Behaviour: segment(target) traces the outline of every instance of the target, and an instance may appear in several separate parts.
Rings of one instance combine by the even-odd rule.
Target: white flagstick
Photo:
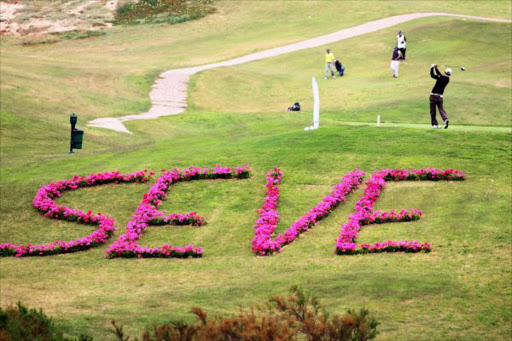
[[[312,84],[314,99],[313,123],[314,130],[319,128],[320,110],[319,92],[318,85],[316,80],[313,76],[312,79]]]
[[[378,115],[377,118],[377,127],[380,127],[380,115]]]
[[[314,130],[319,128],[320,109],[319,92],[318,85],[316,80],[315,77],[312,77],[312,86],[314,99],[313,118],[313,126],[307,127],[303,129],[307,131],[310,130]]]

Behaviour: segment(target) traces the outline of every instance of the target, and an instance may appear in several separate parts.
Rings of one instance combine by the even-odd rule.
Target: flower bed
[[[202,256],[202,248],[188,245],[182,247],[165,244],[159,247],[139,246],[138,241],[147,227],[154,225],[186,225],[200,227],[206,223],[206,219],[195,212],[166,214],[159,211],[160,205],[167,197],[167,192],[172,184],[185,181],[212,179],[242,179],[251,177],[252,170],[246,165],[237,167],[222,167],[218,165],[212,168],[204,168],[193,166],[180,170],[176,168],[170,171],[162,170],[163,174],[157,180],[154,185],[144,196],[127,227],[127,231],[105,251],[108,258],[157,257],[197,258]],[[100,213],[95,214],[55,204],[55,200],[65,191],[111,183],[147,182],[155,173],[145,170],[130,174],[122,174],[118,172],[108,172],[82,176],[76,175],[70,179],[54,182],[40,188],[33,201],[33,206],[47,217],[98,226],[98,229],[84,237],[69,241],[58,240],[50,243],[39,245],[16,245],[8,243],[0,244],[0,256],[44,256],[85,250],[105,243],[115,229],[115,220]],[[355,204],[356,212],[350,215],[348,222],[342,224],[340,236],[337,240],[335,252],[339,255],[384,252],[429,252],[432,248],[432,244],[415,241],[388,241],[380,243],[355,245],[362,226],[382,223],[412,221],[420,219],[422,213],[419,209],[384,212],[373,208],[387,181],[417,181],[464,180],[465,176],[464,172],[452,169],[444,170],[433,168],[425,169],[386,169],[373,173],[371,178],[366,182],[367,186],[361,199]],[[257,256],[267,256],[278,252],[286,245],[291,243],[301,234],[312,228],[322,219],[328,216],[336,206],[345,201],[345,197],[360,185],[365,174],[357,169],[344,176],[341,180],[322,201],[297,220],[284,232],[272,239],[280,217],[278,212],[279,190],[283,175],[278,167],[268,173],[264,201],[254,228],[254,237],[251,242],[251,248]]]
[[[416,241],[388,241],[383,243],[367,244],[361,244],[359,249],[355,242],[362,226],[381,223],[411,221],[420,219],[422,212],[416,209],[412,210],[401,210],[399,213],[394,210],[389,212],[373,211],[373,206],[379,197],[382,189],[386,187],[386,181],[423,180],[435,181],[444,180],[464,180],[465,176],[464,172],[452,169],[444,170],[434,168],[418,169],[386,169],[373,173],[371,178],[366,183],[367,186],[361,199],[355,204],[356,212],[349,216],[349,221],[343,224],[342,223],[340,236],[337,241],[335,252],[339,255],[365,253],[388,252],[418,252],[422,251],[427,252],[431,251],[432,245],[428,243],[420,243]]]
[[[142,171],[130,174],[123,174],[119,172],[109,172],[93,174],[86,177],[76,175],[70,179],[54,182],[40,188],[37,192],[33,202],[33,206],[47,217],[55,219],[78,222],[84,224],[93,225],[97,225],[98,229],[92,233],[78,239],[69,241],[64,241],[58,240],[50,243],[39,245],[16,245],[8,243],[0,244],[0,256],[14,256],[18,257],[27,256],[42,256],[73,252],[85,250],[105,243],[112,234],[115,229],[115,220],[100,213],[93,215],[91,211],[85,213],[80,210],[71,208],[64,206],[59,206],[55,203],[54,199],[61,196],[64,191],[72,190],[76,190],[80,188],[112,183],[117,184],[135,182],[145,182],[151,179],[152,172],[148,174],[147,170]]]
[[[356,189],[361,182],[365,173],[359,170],[355,170],[343,177],[340,183],[335,186],[329,195],[323,198],[321,202],[311,209],[290,226],[285,232],[280,234],[272,241],[272,236],[276,228],[280,217],[278,213],[279,189],[283,174],[279,168],[275,168],[267,173],[267,178],[266,191],[263,205],[259,212],[260,217],[254,226],[255,230],[255,236],[251,242],[253,252],[257,255],[261,256],[270,255],[281,250],[282,247],[292,242],[302,233],[312,228],[322,219],[328,216],[335,207],[345,200],[345,196]]]
[[[165,258],[185,258],[192,257],[197,258],[202,256],[202,248],[188,245],[182,247],[165,244],[159,247],[138,246],[138,241],[147,227],[151,225],[163,225],[168,224],[202,226],[206,220],[193,212],[182,215],[175,213],[165,216],[158,210],[161,204],[167,197],[167,192],[171,185],[177,182],[206,179],[227,179],[236,178],[243,179],[251,176],[252,170],[246,165],[239,167],[222,167],[218,165],[213,168],[203,168],[192,166],[183,170],[175,169],[163,173],[157,180],[152,188],[146,193],[127,227],[127,232],[111,245],[106,252],[107,257],[112,258],[120,257],[125,258],[150,258],[154,257]]]

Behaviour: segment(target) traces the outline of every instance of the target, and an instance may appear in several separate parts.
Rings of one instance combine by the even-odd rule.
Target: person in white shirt
[[[402,55],[400,50],[396,47],[395,47],[393,51],[390,67],[392,69],[394,78],[398,78],[399,64],[400,60],[402,59]]]
[[[401,59],[405,60],[406,58],[406,38],[402,31],[400,30],[398,31],[397,40],[397,46],[401,53],[403,58]]]

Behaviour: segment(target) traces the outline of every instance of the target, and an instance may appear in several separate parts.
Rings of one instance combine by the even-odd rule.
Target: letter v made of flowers
[[[312,228],[322,219],[328,216],[332,210],[345,200],[346,195],[357,189],[361,183],[365,173],[357,169],[344,176],[339,183],[334,186],[329,195],[323,198],[321,202],[311,209],[290,226],[284,233],[280,233],[274,240],[272,238],[280,217],[278,213],[279,189],[282,179],[283,174],[279,168],[276,167],[267,173],[266,191],[262,207],[259,211],[259,218],[253,227],[255,235],[251,242],[251,247],[254,253],[259,256],[265,256],[281,251],[282,247],[293,242],[298,236]]]

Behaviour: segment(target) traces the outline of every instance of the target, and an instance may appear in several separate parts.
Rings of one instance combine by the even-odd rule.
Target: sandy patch
[[[98,30],[108,28],[113,26],[111,22],[114,16],[114,12],[118,4],[118,0],[82,0],[73,2],[49,4],[41,7],[34,6],[32,7],[17,3],[8,3],[4,1],[0,2],[0,34],[20,36],[48,34],[77,30]]]
[[[0,34],[6,34],[11,33],[11,30],[17,31],[19,25],[15,23],[11,27],[11,22],[16,15],[17,12],[24,9],[25,6],[21,4],[13,4],[4,2],[0,2]]]
[[[25,7],[23,4],[17,4],[2,2],[0,0],[0,21],[4,21],[11,20],[15,17],[15,13],[21,10]]]
[[[116,10],[118,2],[118,0],[111,0],[106,2],[105,6],[109,11],[114,12]]]

